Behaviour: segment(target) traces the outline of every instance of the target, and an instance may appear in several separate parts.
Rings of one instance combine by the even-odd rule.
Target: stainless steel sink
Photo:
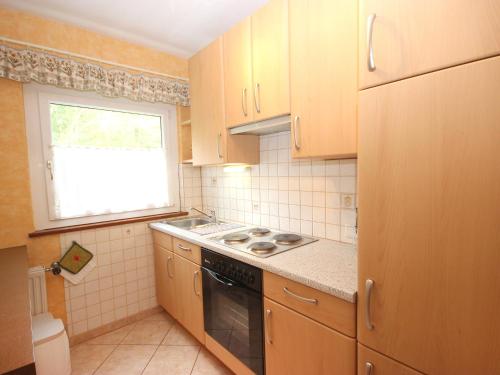
[[[208,219],[202,218],[187,218],[183,219],[173,220],[168,221],[164,221],[165,224],[171,225],[179,228],[188,230],[205,226],[212,223],[213,222]]]

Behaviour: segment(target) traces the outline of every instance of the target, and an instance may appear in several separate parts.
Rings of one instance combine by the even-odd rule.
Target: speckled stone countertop
[[[261,258],[242,252],[212,241],[207,238],[227,233],[240,231],[248,227],[247,226],[223,232],[206,235],[201,235],[163,223],[150,223],[151,228],[191,242],[222,254],[265,270],[282,276],[345,300],[352,303],[356,303],[357,285],[357,252],[355,246],[334,241],[324,239],[266,258]]]

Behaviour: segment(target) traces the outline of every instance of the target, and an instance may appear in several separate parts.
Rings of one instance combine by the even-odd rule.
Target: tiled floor
[[[224,365],[205,349],[200,347],[199,342],[180,326],[166,312],[161,312],[107,334],[100,336],[71,348],[72,374],[77,375],[103,374],[130,375],[142,374],[149,375],[227,375],[233,374]]]

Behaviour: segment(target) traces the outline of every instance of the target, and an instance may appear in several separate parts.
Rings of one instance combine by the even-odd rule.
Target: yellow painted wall
[[[30,266],[47,265],[60,256],[59,236],[55,235],[30,239],[27,234],[34,230],[30,189],[27,142],[25,133],[23,92],[21,83],[0,78],[0,249],[24,245],[28,245],[28,261]],[[187,60],[175,57],[162,52],[105,36],[71,25],[0,7],[0,35],[28,42],[129,65],[177,76],[188,77]],[[47,286],[49,311],[66,322],[66,311],[64,299],[64,286],[62,277],[47,276]]]

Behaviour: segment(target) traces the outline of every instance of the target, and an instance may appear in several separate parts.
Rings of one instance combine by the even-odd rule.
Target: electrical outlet
[[[259,212],[257,211],[259,211],[259,204],[257,203],[253,203],[252,208],[253,206],[253,211]]]
[[[211,184],[212,186],[216,186],[217,184],[217,177],[211,177]]]
[[[354,208],[354,195],[352,194],[342,194],[341,198],[341,202],[342,208],[347,208],[351,209]]]

